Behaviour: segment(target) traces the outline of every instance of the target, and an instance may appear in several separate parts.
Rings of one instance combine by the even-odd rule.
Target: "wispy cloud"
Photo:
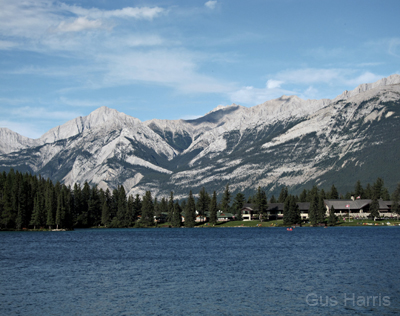
[[[34,139],[38,138],[42,135],[44,134],[45,130],[40,130],[39,126],[38,128],[36,121],[35,123],[24,123],[6,120],[1,120],[0,123],[0,127],[5,127],[21,135]]]
[[[101,101],[85,100],[75,99],[71,99],[64,97],[60,97],[60,99],[61,103],[69,106],[78,107],[94,107],[109,106],[113,104],[113,102],[109,101]]]
[[[139,81],[165,85],[169,86],[183,93],[193,92],[222,93],[230,91],[233,87],[227,82],[221,82],[211,77],[197,73],[198,66],[196,60],[202,58],[194,53],[176,49],[164,50],[152,50],[145,53],[139,52],[131,52],[117,56],[113,55],[105,55],[100,57],[101,61],[109,65],[109,71],[105,75],[103,84],[108,85],[113,85],[133,83]]]
[[[114,17],[119,18],[123,18],[144,19],[151,20],[167,12],[164,8],[158,7],[126,7],[122,9],[112,10],[101,10],[96,8],[86,9],[82,7],[78,6],[70,6],[66,4],[62,4],[61,7],[63,10],[71,12],[79,16],[84,16],[96,19],[101,18],[112,18]]]
[[[13,109],[11,112],[12,115],[17,116],[21,118],[35,118],[46,119],[63,120],[67,121],[82,115],[80,112],[74,111],[52,111],[47,108],[41,107],[32,107],[26,106],[28,107],[24,107]]]
[[[215,1],[209,0],[211,1],[207,1],[205,4],[206,7],[213,10],[213,8],[214,10],[217,4],[217,1]]]
[[[88,19],[84,17],[80,17],[69,23],[65,21],[63,21],[59,24],[55,30],[57,32],[79,32],[84,30],[97,29],[104,28],[102,21],[98,20],[88,20]]]
[[[328,69],[306,68],[304,69],[296,69],[283,71],[274,75],[270,75],[271,79],[268,80],[263,88],[256,88],[252,86],[244,87],[230,93],[230,98],[233,102],[237,102],[248,105],[254,105],[262,103],[268,100],[280,97],[282,95],[297,95],[305,99],[312,98],[326,98],[327,96],[320,95],[320,89],[326,90],[326,87],[339,87],[354,88],[358,85],[364,83],[371,83],[385,77],[368,71],[361,72],[357,69]]]

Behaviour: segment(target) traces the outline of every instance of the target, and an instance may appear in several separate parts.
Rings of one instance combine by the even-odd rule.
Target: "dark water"
[[[400,313],[400,257],[399,253],[400,237],[400,227],[361,227],[357,228],[296,228],[292,233],[283,228],[161,229],[137,229],[81,230],[70,232],[0,232],[0,315],[289,315],[392,315]]]

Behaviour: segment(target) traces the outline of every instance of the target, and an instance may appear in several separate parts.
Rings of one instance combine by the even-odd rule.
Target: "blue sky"
[[[219,105],[238,104],[250,107],[280,96],[294,94],[306,99],[333,98],[345,90],[351,90],[361,83],[372,82],[400,71],[400,1],[378,0],[317,0],[252,0],[246,1],[226,0],[206,1],[190,0],[143,0],[139,1],[111,0],[52,1],[48,0],[0,0],[0,127],[7,127],[25,136],[36,138],[48,130],[78,116],[83,116],[104,105],[145,121],[154,118],[165,119],[193,118],[203,115]]]

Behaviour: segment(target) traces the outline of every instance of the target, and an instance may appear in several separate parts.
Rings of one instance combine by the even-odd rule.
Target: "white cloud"
[[[272,88],[270,80],[266,83],[265,88],[255,88],[251,86],[244,87],[230,94],[231,101],[236,103],[253,106],[259,104],[263,103],[266,101],[273,99],[278,98],[283,95],[289,95],[296,94],[292,91],[282,89],[274,83],[272,83]],[[269,82],[270,86],[268,88],[268,82]]]
[[[105,76],[103,84],[108,85],[130,84],[138,81],[155,83],[172,87],[176,90],[185,93],[191,92],[226,93],[232,89],[230,84],[218,81],[211,77],[197,73],[197,63],[195,60],[199,57],[192,53],[176,49],[164,50],[153,50],[144,52],[135,51],[123,54],[115,55],[103,55],[98,62],[107,64],[109,68],[108,72]]]
[[[245,87],[230,93],[230,98],[232,102],[237,102],[248,105],[256,105],[272,99],[277,98],[283,95],[297,95],[302,98],[309,99],[335,97],[335,96],[320,95],[321,88],[325,91],[324,87],[335,87],[339,88],[343,87],[348,90],[353,89],[360,84],[365,83],[372,83],[384,77],[367,71],[361,72],[357,69],[328,69],[306,68],[302,69],[287,70],[278,73],[266,82],[265,88],[256,88],[252,86]]]
[[[280,88],[281,84],[285,83],[282,81],[270,79],[271,80],[268,80],[266,85],[267,87],[267,89],[273,89]]]
[[[61,103],[67,105],[75,107],[94,107],[109,106],[113,103],[110,101],[99,101],[87,100],[71,99],[64,97],[60,97],[60,99]]]
[[[26,107],[17,108],[11,111],[11,114],[17,116],[21,118],[35,118],[44,119],[63,120],[67,121],[83,115],[81,113],[73,111],[52,111],[47,108],[41,107],[30,107],[28,106]]]
[[[84,17],[79,17],[72,22],[70,23],[63,21],[59,24],[55,30],[55,31],[62,32],[79,32],[84,30],[97,29],[104,28],[103,23],[99,20],[89,20]]]
[[[125,18],[144,19],[151,20],[157,17],[166,12],[166,10],[160,7],[126,7],[122,9],[112,10],[102,10],[95,8],[88,9],[77,6],[70,6],[66,4],[62,4],[61,7],[62,9],[73,13],[79,16],[83,16],[92,18],[96,19],[101,18],[110,18],[114,17],[121,18]]]
[[[394,38],[390,40],[389,45],[389,51],[388,49],[389,54],[396,57],[400,57],[400,38]]]
[[[383,76],[372,73],[368,71],[364,71],[360,74],[360,69],[342,68],[323,69],[319,68],[303,68],[305,69],[288,70],[277,73],[274,80],[280,80],[286,84],[306,85],[317,84],[326,84],[332,86],[346,85],[351,86],[357,84],[373,82],[382,78]]]
[[[0,127],[5,127],[21,135],[34,139],[39,138],[46,131],[41,131],[38,127],[36,122],[34,123],[27,123],[15,122],[6,120],[2,120],[1,122],[0,120]]]
[[[216,5],[217,5],[217,1],[213,1],[209,0],[211,1],[207,1],[205,4],[206,7],[210,9],[215,9]]]
[[[18,46],[18,43],[17,43],[10,41],[6,41],[0,40],[0,50],[8,50],[14,48]]]
[[[120,17],[125,18],[146,19],[151,20],[157,17],[166,11],[162,8],[158,7],[148,8],[150,7],[146,7],[136,8],[128,7],[118,10],[108,11],[104,11],[104,16],[107,17]]]

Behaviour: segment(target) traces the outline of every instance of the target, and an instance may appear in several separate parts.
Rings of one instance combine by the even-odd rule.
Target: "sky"
[[[400,0],[209,0],[83,0],[79,1],[23,0],[0,0],[0,127],[6,127],[27,137],[37,138],[50,129],[77,117],[86,115],[104,105],[144,121],[152,119],[192,119],[203,115],[220,105],[238,104],[250,107],[284,95],[296,95],[304,99],[334,98],[345,90],[353,90],[358,84],[373,82],[395,73],[400,74]]]

